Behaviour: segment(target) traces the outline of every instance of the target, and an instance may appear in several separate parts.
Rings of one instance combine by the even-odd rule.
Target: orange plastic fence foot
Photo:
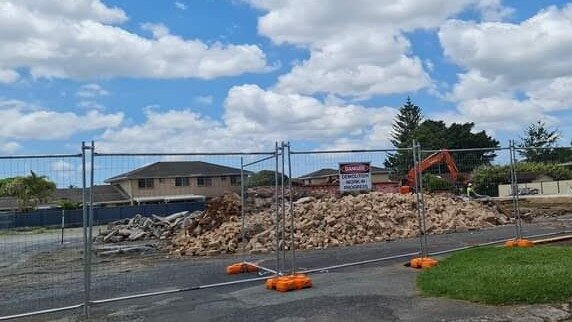
[[[509,240],[507,241],[506,241],[504,245],[505,245],[505,247],[509,248],[513,247],[517,247],[518,245],[518,244],[517,240]]]
[[[295,284],[294,278],[290,276],[282,276],[281,278],[280,276],[276,282],[276,286],[275,287],[277,291],[282,292],[287,292],[296,289]]]
[[[535,244],[531,241],[527,239],[512,239],[514,240],[509,240],[506,242],[505,243],[505,247],[522,247],[527,248],[535,246],[533,245]]]
[[[270,278],[266,280],[265,284],[267,289],[272,290],[276,288],[276,282],[278,281],[278,277],[276,276],[271,278]]]
[[[414,258],[410,260],[410,266],[413,268],[430,268],[436,266],[438,263],[438,261],[432,258],[428,257],[417,257],[419,258]]]
[[[251,272],[257,272],[259,268],[255,266],[250,264],[242,263],[237,263],[229,266],[227,266],[226,270],[227,274],[231,275],[244,273]]]
[[[295,288],[298,289],[310,288],[312,287],[312,283],[311,279],[307,276],[303,274],[297,274],[295,275],[294,276],[294,280]]]
[[[526,239],[521,239],[517,241],[518,248],[519,247],[524,247],[526,248],[535,246],[533,245],[535,244],[531,241]]]
[[[281,276],[277,276],[267,279],[265,283],[267,289],[274,290],[281,292],[286,292],[296,290],[304,289],[313,287],[312,280],[307,276],[303,274],[293,274],[295,275]]]

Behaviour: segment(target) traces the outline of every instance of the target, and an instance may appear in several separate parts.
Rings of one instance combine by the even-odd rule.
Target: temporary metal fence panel
[[[568,205],[572,197],[572,147],[522,147],[513,143],[513,184],[509,187],[503,187],[515,200],[514,211],[520,219],[517,231],[522,236],[523,222],[534,221],[545,216],[557,216],[568,212],[567,207],[561,205]],[[542,208],[542,212],[530,210],[530,205],[534,209]]]
[[[99,154],[93,144],[83,146],[84,154],[68,155],[0,157],[0,194],[0,244],[0,320],[10,315],[54,309],[76,309],[86,303],[83,313],[88,313],[88,306],[120,300],[208,288],[263,280],[270,273],[315,272],[398,259],[405,260],[418,255],[440,254],[473,246],[500,242],[499,236],[507,239],[527,235],[526,227],[519,226],[520,204],[526,204],[526,199],[544,196],[551,198],[566,197],[572,194],[571,148],[538,149],[510,147],[490,149],[459,149],[447,151],[456,165],[457,176],[452,175],[442,151],[425,150],[419,146],[396,150],[297,151],[287,143],[277,144],[274,152],[254,153]],[[375,217],[386,209],[373,209],[370,201],[358,196],[359,192],[340,193],[340,166],[366,163],[371,171],[371,191],[396,194],[392,197],[414,206],[403,211],[408,218],[385,218],[382,223]],[[217,219],[180,230],[165,227],[180,225],[165,217],[180,211],[201,211],[205,201],[230,192],[233,206],[222,210],[225,223]],[[43,175],[59,188],[49,197],[23,193],[21,182],[7,178],[22,177],[31,182],[42,182]],[[463,247],[451,248],[446,234],[494,226],[505,225],[497,234],[468,235]],[[227,266],[239,262],[261,266],[259,275],[230,276],[226,274]],[[372,220],[362,225],[348,221],[342,216],[354,216],[352,203],[362,202]],[[491,206],[491,215],[483,216],[460,207],[447,209],[448,200],[479,209]],[[53,209],[56,204],[64,207],[59,225],[65,229],[53,229]],[[403,245],[389,252],[381,249],[381,243],[403,238]],[[25,222],[52,226],[23,231],[13,229]],[[443,234],[436,245],[431,238],[420,238],[420,245],[413,239],[421,234]],[[297,202],[301,198],[311,196],[326,200],[325,204]],[[325,249],[334,246],[360,246],[353,252]],[[344,197],[343,209],[334,209],[326,204]],[[146,218],[153,218],[160,229],[155,231],[144,225]],[[108,226],[109,220],[116,217],[123,218],[123,226]],[[207,234],[197,231],[203,225],[214,225]],[[408,185],[415,194],[398,194]],[[157,236],[151,239],[137,239],[140,233]],[[180,235],[176,245],[170,243],[176,231]],[[493,197],[500,206],[488,204]],[[72,227],[81,222],[86,229]],[[83,201],[84,209],[70,209],[78,206]],[[392,228],[385,231],[376,225]]]
[[[94,208],[122,205],[138,205],[142,207],[154,207],[156,212],[151,214],[152,224],[148,219],[138,216],[124,219],[119,226],[105,225],[94,219],[93,226],[94,241],[91,247],[93,255],[91,263],[91,301],[100,302],[115,298],[208,284],[228,282],[253,276],[236,277],[226,275],[226,266],[243,259],[236,252],[236,245],[240,240],[240,224],[241,163],[249,163],[267,156],[272,153],[223,153],[201,154],[196,153],[160,154],[97,154],[97,147],[94,159],[94,192],[100,187],[105,186],[114,189],[115,200],[102,200],[103,196],[93,195]],[[214,218],[184,221],[169,218],[173,213],[169,207],[185,203],[189,205],[205,200],[214,203],[222,194],[227,194],[228,203],[213,205],[213,209],[221,207],[216,214],[221,218]],[[191,212],[197,209],[190,207],[177,209]]]
[[[377,198],[375,194],[370,195],[371,200],[357,196],[360,191],[340,193],[340,165],[358,165],[368,164],[371,171],[371,190],[382,194],[399,194],[400,185],[406,178],[408,172],[413,166],[413,155],[411,149],[391,150],[350,150],[328,151],[296,151],[294,146],[290,154],[294,200],[305,196],[314,197],[325,202],[314,204],[295,201],[293,208],[296,220],[295,243],[300,250],[296,253],[297,270],[307,271],[320,270],[320,267],[336,267],[358,262],[369,261],[380,256],[372,242],[388,241],[406,237],[408,227],[401,227],[394,231],[384,230],[380,227],[396,224],[377,217],[383,215],[376,212],[385,210],[371,208]],[[336,246],[362,245],[363,247],[350,254],[335,251]],[[352,223],[356,215],[352,209],[363,215],[368,212],[367,218],[362,218],[363,225]],[[332,203],[336,199],[343,199],[338,208]],[[307,250],[313,250],[315,255],[311,255]],[[407,198],[400,195],[396,195],[395,198]],[[363,206],[370,210],[359,209]],[[412,232],[409,238],[416,235]]]
[[[82,161],[80,153],[72,155],[44,155],[0,157],[0,202],[2,223],[0,233],[0,317],[64,307],[74,304],[81,304],[84,292],[83,232],[81,227],[68,228],[71,217],[76,221],[83,211],[74,209],[82,206]],[[22,223],[34,226],[49,223],[51,227],[21,227]],[[51,213],[49,218],[44,214]]]
[[[568,196],[572,195],[572,147],[536,148],[531,148],[515,147],[515,163],[517,182],[514,192],[509,185],[501,187],[504,194],[509,195],[516,193],[521,197],[532,196]]]
[[[500,226],[507,226],[506,238],[513,238],[519,234],[519,230],[509,229],[511,225],[517,225],[517,214],[514,210],[515,202],[512,197],[504,194],[503,187],[512,185],[512,161],[510,148],[473,148],[469,149],[422,150],[420,160],[422,175],[423,190],[426,202],[425,207],[432,210],[426,215],[427,231],[428,235],[476,230]],[[470,240],[465,244],[472,244]]]
[[[282,239],[280,226],[276,226],[282,214],[278,206],[282,199],[281,183],[283,178],[286,182],[290,179],[280,168],[281,151],[277,144],[275,153],[271,155],[261,156],[254,160],[243,159],[242,169],[243,173],[242,213],[241,234],[241,243],[239,250],[245,263],[255,264],[261,268],[261,273],[266,274],[280,271],[283,260],[277,250]]]

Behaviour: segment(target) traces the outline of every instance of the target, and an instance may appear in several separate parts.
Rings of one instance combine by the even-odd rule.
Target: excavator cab
[[[450,175],[451,181],[456,182],[458,175],[458,169],[454,160],[448,150],[444,149],[432,154],[423,160],[416,166],[415,166],[409,170],[407,177],[403,179],[400,188],[400,194],[406,194],[413,193],[416,187],[416,183],[417,173],[422,174],[422,172],[435,165],[442,162],[445,163],[448,168]]]

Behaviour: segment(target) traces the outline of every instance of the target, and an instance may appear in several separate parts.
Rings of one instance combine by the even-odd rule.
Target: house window
[[[189,178],[187,177],[176,177],[175,180],[175,186],[189,186],[190,184]]]
[[[241,177],[239,176],[231,176],[231,185],[235,186],[240,185],[241,185]]]
[[[208,177],[197,177],[197,186],[211,186],[212,184],[212,178]]]
[[[139,179],[138,181],[138,185],[139,189],[152,189],[154,185],[154,180],[151,178],[146,178],[144,179]]]

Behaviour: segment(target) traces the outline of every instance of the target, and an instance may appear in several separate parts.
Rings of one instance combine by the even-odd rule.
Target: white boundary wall
[[[527,188],[532,189],[538,189],[539,194],[546,195],[572,195],[572,180],[566,180],[564,181],[548,181],[540,182],[522,183],[517,185],[519,189]],[[512,196],[511,184],[505,184],[503,185],[499,185],[499,196],[501,197]]]

